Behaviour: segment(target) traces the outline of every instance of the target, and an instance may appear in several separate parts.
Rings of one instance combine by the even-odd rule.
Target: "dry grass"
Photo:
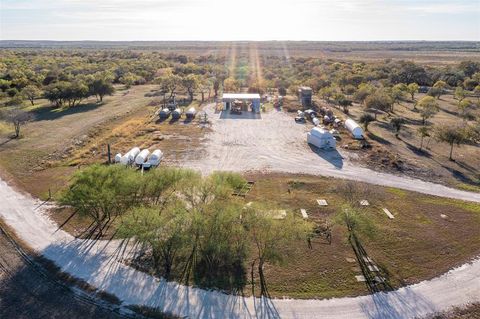
[[[466,262],[480,253],[480,238],[478,229],[480,225],[480,205],[419,194],[397,189],[389,189],[357,183],[364,190],[368,188],[370,206],[362,211],[374,225],[373,235],[361,234],[360,236],[367,252],[389,275],[389,281],[393,288],[438,276],[453,267]],[[313,243],[313,249],[309,249],[306,242],[293,243],[284,249],[289,254],[284,265],[271,265],[267,267],[266,274],[269,291],[275,297],[286,296],[300,298],[324,298],[365,294],[368,292],[365,284],[356,282],[354,276],[361,273],[357,263],[349,263],[346,258],[356,258],[346,239],[348,234],[342,224],[333,227],[333,240],[331,246],[320,240]],[[306,208],[311,219],[321,223],[325,220],[333,220],[335,215],[341,208],[344,200],[337,190],[343,182],[334,179],[305,176],[273,175],[253,175],[249,177],[257,181],[255,186],[245,201],[265,200],[274,203],[280,208],[289,210],[299,215],[299,208]],[[320,198],[327,199],[329,206],[320,208],[314,200]],[[389,220],[382,210],[386,206],[395,216],[395,220]],[[446,214],[448,218],[442,218],[440,214]]]
[[[364,154],[361,158],[362,163],[374,169],[400,173],[427,180],[471,191],[478,191],[480,186],[480,145],[464,145],[460,147],[454,146],[454,161],[448,160],[449,144],[439,142],[432,138],[425,138],[423,152],[419,152],[420,138],[416,130],[421,126],[421,117],[413,108],[413,102],[406,100],[395,106],[394,114],[378,116],[378,121],[370,123],[369,129],[371,133],[367,135],[367,140],[372,146],[372,151]],[[456,101],[450,96],[443,96],[439,102],[441,111],[429,120],[433,127],[441,125],[464,125],[463,120],[458,117],[457,112]],[[397,140],[391,127],[390,120],[394,115],[405,118],[406,122]],[[364,111],[363,107],[357,105],[351,108],[351,116],[357,120]],[[419,99],[424,95],[418,94],[415,99]],[[392,165],[383,165],[385,161]],[[479,110],[476,115],[480,115]]]

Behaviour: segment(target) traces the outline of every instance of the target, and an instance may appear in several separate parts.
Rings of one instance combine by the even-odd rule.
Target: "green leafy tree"
[[[264,274],[264,266],[266,262],[273,263],[281,261],[283,258],[282,247],[296,240],[305,240],[308,233],[312,231],[312,226],[301,219],[296,218],[292,215],[287,215],[284,219],[278,220],[274,218],[275,212],[267,207],[257,207],[253,205],[244,210],[242,215],[249,230],[250,236],[254,246],[256,258],[252,266],[252,270],[256,261],[258,264],[258,271],[260,279],[261,296],[267,295],[266,282]]]
[[[365,114],[362,114],[359,120],[361,124],[363,124],[365,131],[368,132],[368,127],[371,122],[375,121],[375,119],[372,115],[368,113],[363,113]]]
[[[411,100],[414,101],[415,99],[415,95],[418,91],[419,89],[419,85],[416,83],[409,83],[407,87],[407,91],[410,95],[411,96]]]
[[[405,122],[405,119],[400,117],[393,117],[390,122],[394,129],[396,138],[400,137],[399,136],[399,134]]]
[[[138,242],[148,245],[152,250],[152,255],[155,269],[163,269],[161,275],[167,280],[169,280],[174,266],[178,264],[183,255],[183,250],[188,247],[189,239],[189,235],[188,231],[191,227],[192,219],[185,208],[184,204],[177,200],[169,203],[166,208],[161,210],[157,207],[136,207],[124,218],[119,229],[119,234],[128,237],[134,237]]]
[[[104,226],[110,222],[112,218],[123,214],[136,203],[136,191],[139,187],[138,185],[141,181],[138,175],[134,170],[117,165],[108,166],[94,165],[77,172],[74,176],[70,188],[61,195],[59,202],[63,205],[67,205],[73,207],[79,214],[91,217],[96,224],[96,228],[101,235]]]
[[[113,94],[115,90],[111,82],[104,78],[99,78],[94,80],[88,84],[88,87],[90,95],[94,95],[97,99],[98,101],[102,102],[104,97],[104,96],[111,95]]]
[[[383,111],[387,112],[392,109],[393,100],[392,99],[384,90],[377,90],[376,92],[368,96],[365,101],[365,106],[370,109],[372,109],[376,111]],[[375,118],[376,120],[376,115],[377,113],[375,111]]]
[[[22,94],[30,101],[32,106],[34,105],[34,101],[35,99],[40,97],[41,96],[41,92],[36,85],[27,85],[26,87],[22,89]]]
[[[194,96],[194,92],[198,89],[200,83],[200,79],[197,75],[193,74],[188,74],[187,76],[182,79],[182,84],[185,89],[186,89],[190,99],[190,101],[192,101]]]
[[[419,150],[422,150],[423,148],[423,144],[425,137],[430,137],[431,135],[431,128],[426,126],[422,126],[417,129],[418,136],[419,135],[421,140]]]
[[[437,102],[434,97],[428,96],[424,97],[418,101],[417,105],[420,109],[420,114],[422,118],[422,122],[424,126],[426,124],[428,119],[432,118],[435,114],[439,112],[439,106]]]
[[[469,136],[466,131],[465,127],[445,125],[438,127],[435,133],[435,136],[438,141],[444,142],[449,144],[450,146],[449,159],[453,161],[453,157],[452,157],[454,145],[460,146],[469,140]]]
[[[466,98],[466,94],[465,90],[461,87],[457,87],[455,90],[454,96],[459,102],[460,103]]]

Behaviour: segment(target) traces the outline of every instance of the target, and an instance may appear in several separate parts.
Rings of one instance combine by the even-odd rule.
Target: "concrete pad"
[[[317,199],[317,202],[319,206],[328,206],[328,204],[326,200],[324,199]]]
[[[449,217],[447,215],[443,214],[440,215],[442,219],[446,219]]]
[[[360,200],[360,205],[363,206],[369,206],[369,204],[368,200],[367,200],[363,199],[365,200]]]
[[[356,275],[355,277],[358,283],[359,282],[365,282],[366,280],[364,276],[362,275]]]
[[[347,257],[346,256],[346,261],[349,263],[355,263],[356,261],[356,259],[355,258]]]
[[[383,208],[384,213],[391,219],[394,219],[394,215],[392,214],[391,213],[387,208]]]
[[[307,215],[306,209],[300,209],[301,214],[304,219],[308,219],[308,213]]]

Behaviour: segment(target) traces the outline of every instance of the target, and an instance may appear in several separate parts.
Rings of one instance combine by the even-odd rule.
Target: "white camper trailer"
[[[336,141],[333,135],[327,130],[323,128],[315,127],[308,133],[307,134],[307,141],[308,143],[322,149],[336,148]]]

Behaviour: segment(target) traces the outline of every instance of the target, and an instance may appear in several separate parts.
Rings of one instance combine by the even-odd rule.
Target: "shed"
[[[307,142],[310,144],[322,149],[335,148],[336,146],[336,141],[333,135],[327,130],[323,128],[315,127],[308,133],[307,134]]]
[[[299,99],[303,107],[310,107],[312,104],[312,88],[304,86],[300,87],[299,86],[298,93]]]
[[[352,134],[355,139],[363,139],[363,130],[355,121],[351,119],[347,119],[344,124],[345,128]]]
[[[251,102],[251,111],[256,113],[260,113],[260,106],[261,98],[259,94],[255,93],[256,94],[244,93],[224,93],[222,97],[223,106],[223,110],[230,110],[233,102],[237,100],[238,101]]]

